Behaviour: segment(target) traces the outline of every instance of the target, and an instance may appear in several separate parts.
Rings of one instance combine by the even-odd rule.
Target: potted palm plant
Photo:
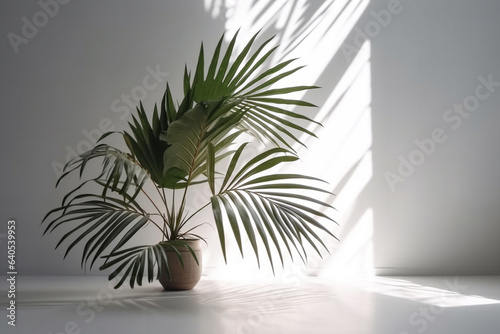
[[[203,208],[211,207],[223,255],[226,260],[226,235],[231,231],[243,257],[243,239],[250,243],[258,261],[263,247],[272,266],[275,251],[282,262],[285,251],[292,257],[298,254],[304,260],[306,256],[305,244],[309,244],[320,254],[319,246],[326,247],[319,231],[334,235],[319,220],[331,220],[323,209],[331,206],[318,198],[318,194],[329,194],[315,177],[298,174],[275,174],[273,167],[299,159],[292,147],[298,140],[297,134],[315,135],[297,122],[316,122],[310,118],[288,109],[295,106],[314,107],[308,102],[286,98],[285,94],[317,88],[313,86],[271,88],[301,68],[287,69],[293,59],[263,69],[276,47],[265,50],[271,38],[253,50],[256,33],[239,53],[234,50],[237,33],[222,53],[223,36],[219,41],[206,72],[203,43],[193,77],[185,68],[183,82],[184,96],[180,103],[174,103],[168,83],[159,108],[155,106],[149,119],[141,102],[127,132],[119,132],[129,150],[121,150],[103,142],[115,132],[105,133],[94,148],[68,162],[55,187],[69,175],[78,173],[81,183],[65,195],[60,206],[50,211],[43,219],[44,234],[63,229],[63,234],[56,246],[66,245],[65,257],[78,243],[83,245],[81,266],[91,268],[99,261],[101,270],[114,268],[108,279],[119,278],[116,289],[128,279],[130,286],[141,285],[144,276],[150,282],[158,278],[165,289],[190,289],[198,282],[201,272],[200,236],[195,233],[198,225],[192,223]],[[155,245],[130,246],[132,238],[149,224],[157,229],[161,240]],[[206,204],[190,211],[187,206],[188,197],[199,187],[209,187],[211,195]],[[243,142],[243,138],[257,137],[267,143],[267,150],[247,158],[246,149],[253,141]],[[97,175],[86,177],[97,169]],[[92,167],[94,162],[100,163],[98,168]]]

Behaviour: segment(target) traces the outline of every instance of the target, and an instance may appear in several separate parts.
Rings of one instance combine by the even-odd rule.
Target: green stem
[[[165,208],[166,213],[167,214],[163,213],[161,215],[163,219],[163,234],[162,241],[165,241],[165,235],[169,239],[167,227],[168,225],[168,219],[170,219],[171,215],[171,214],[170,210],[168,206],[167,199],[165,191],[165,188],[162,187],[161,190],[155,185],[155,187],[160,196],[162,200],[162,202]]]
[[[141,188],[141,190],[144,194],[146,196],[156,209],[159,214],[161,215],[162,213],[156,204],[143,188]]]
[[[187,195],[187,191],[190,183],[190,179],[191,177],[190,175],[186,184],[180,206],[178,214],[176,218],[176,232],[180,232],[178,230],[181,225],[182,221],[182,217],[184,212]]]
[[[156,222],[151,219],[148,220],[153,223],[161,232],[162,230],[162,234],[164,235],[164,231],[163,233],[161,226],[159,226]]]
[[[176,188],[174,187],[172,191],[172,212],[170,216],[169,215],[169,220],[171,223],[170,227],[171,233],[171,239],[169,240],[175,240],[176,236],[177,232],[176,234],[175,227],[177,218],[176,217],[176,209],[175,200]]]

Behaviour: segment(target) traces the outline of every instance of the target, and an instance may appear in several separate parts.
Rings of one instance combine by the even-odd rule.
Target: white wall
[[[56,237],[41,237],[40,222],[46,212],[59,204],[65,191],[54,191],[54,185],[57,178],[52,166],[54,162],[64,164],[69,150],[84,150],[89,140],[82,131],[89,131],[94,141],[101,126],[118,129],[126,128],[126,105],[122,100],[122,95],[140,94],[147,75],[145,105],[150,111],[154,103],[161,100],[167,79],[174,82],[174,92],[181,93],[179,82],[186,62],[193,64],[197,57],[201,40],[214,45],[223,31],[222,25],[205,14],[203,4],[197,1],[176,2],[156,1],[72,1],[59,7],[58,12],[39,28],[36,36],[27,30],[27,44],[19,44],[17,54],[7,36],[11,32],[23,37],[23,17],[32,22],[34,14],[39,19],[41,8],[37,1],[4,1],[1,5],[1,95],[2,104],[1,121],[2,157],[1,215],[2,227],[8,219],[16,218],[18,230],[18,274],[82,274],[77,251],[63,262],[61,251],[54,252]],[[162,72],[155,80],[149,73],[149,69]],[[1,268],[5,268],[6,261],[1,260]],[[67,189],[77,184],[69,182]]]
[[[498,40],[500,3],[496,1],[403,1],[393,9],[389,22],[378,23],[371,11],[387,10],[389,1],[273,1],[262,7],[263,1],[222,2],[212,1],[167,2],[159,1],[72,1],[59,7],[59,11],[15,52],[7,36],[10,31],[22,36],[23,16],[31,20],[42,9],[37,2],[8,1],[1,4],[2,49],[0,66],[2,106],[0,135],[3,143],[1,206],[2,222],[15,218],[18,226],[18,271],[25,274],[81,274],[77,252],[62,262],[62,251],[54,252],[55,236],[41,237],[40,221],[44,214],[59,203],[63,191],[54,191],[56,176],[52,167],[54,162],[64,163],[69,149],[85,148],[85,130],[95,134],[101,124],[121,129],[125,127],[123,94],[139,93],[150,70],[157,68],[168,75],[160,75],[158,87],[146,91],[145,103],[148,110],[160,99],[167,79],[178,95],[184,63],[194,64],[201,39],[210,51],[225,28],[229,36],[242,25],[242,39],[263,26],[263,36],[275,34],[282,45],[275,60],[299,56],[307,68],[297,81],[324,87],[305,97],[321,107],[313,114],[325,124],[324,130],[317,129],[319,140],[308,140],[309,151],[301,151],[304,171],[327,179],[338,196],[333,204],[338,208],[340,244],[328,239],[333,252],[325,261],[313,261],[312,266],[330,269],[329,274],[338,275],[347,268],[365,271],[375,267],[379,273],[440,274],[500,272],[500,243],[495,239],[500,236],[499,189],[499,136],[494,127],[499,120],[500,91],[492,92],[455,130],[443,117],[452,106],[475,94],[479,76],[500,82],[500,44]],[[399,157],[418,159],[415,141],[429,138],[438,127],[446,137],[420,165],[390,186],[386,179],[387,172],[398,173]],[[234,260],[226,267],[222,264],[218,245],[212,233],[207,255],[209,268],[240,269],[241,264],[257,267],[252,259]],[[3,246],[5,234],[0,234]]]
[[[392,17],[392,22],[377,36],[372,39],[372,62],[374,185],[375,265],[380,273],[434,274],[485,273],[500,273],[500,206],[500,138],[497,126],[500,122],[500,42],[497,38],[500,28],[497,16],[500,11],[500,1],[462,1],[402,1],[402,11]],[[427,145],[431,151],[420,160],[416,140],[422,141],[431,138],[434,130],[438,143]],[[389,187],[384,175],[387,171],[397,174],[400,167],[400,178]],[[400,156],[418,165],[405,171],[400,166]],[[385,9],[387,1],[374,1],[375,10]],[[496,86],[485,88],[483,82],[490,77]],[[462,105],[466,116],[458,116],[456,105]]]

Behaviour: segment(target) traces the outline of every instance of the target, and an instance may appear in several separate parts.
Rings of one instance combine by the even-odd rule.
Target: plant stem
[[[161,211],[156,204],[147,193],[144,189],[145,188],[141,188],[141,190],[153,205],[156,209],[159,214],[161,215],[162,213]]]
[[[190,177],[187,182],[186,186],[184,190],[183,197],[181,203],[176,221],[176,229],[179,228],[182,219],[182,215],[184,211],[186,201],[188,186],[189,188]]]
[[[151,221],[161,232],[162,230],[162,234],[164,235],[164,231],[163,233],[161,226],[159,226],[156,222],[151,219],[148,220]]]
[[[165,188],[160,188],[162,189],[163,197],[162,197],[164,205],[166,209],[166,214],[169,215],[170,215],[170,211],[168,205],[166,196],[165,192]]]
[[[165,241],[165,237],[166,235],[167,239],[169,238],[167,228],[168,223],[168,219],[170,219],[171,215],[168,205],[165,190],[166,189],[162,187],[160,193],[160,189],[155,184],[155,187],[157,190],[161,198],[167,214],[163,213],[162,212],[163,224],[163,234],[162,241]]]
[[[171,223],[170,227],[171,233],[171,237],[173,241],[176,237],[176,233],[177,234],[175,230],[176,219],[176,209],[175,200],[176,188],[174,187],[172,191],[172,212],[169,218]]]

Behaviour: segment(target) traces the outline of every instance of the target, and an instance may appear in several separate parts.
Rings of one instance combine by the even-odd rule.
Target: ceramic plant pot
[[[194,288],[201,278],[202,268],[202,260],[201,241],[198,239],[192,239],[188,240],[182,240],[188,243],[195,253],[198,260],[198,264],[189,250],[185,247],[178,247],[177,249],[180,253],[183,260],[183,266],[178,257],[177,253],[167,246],[164,247],[166,253],[171,276],[170,280],[165,267],[162,268],[162,272],[159,278],[159,281],[165,290],[189,290]]]

